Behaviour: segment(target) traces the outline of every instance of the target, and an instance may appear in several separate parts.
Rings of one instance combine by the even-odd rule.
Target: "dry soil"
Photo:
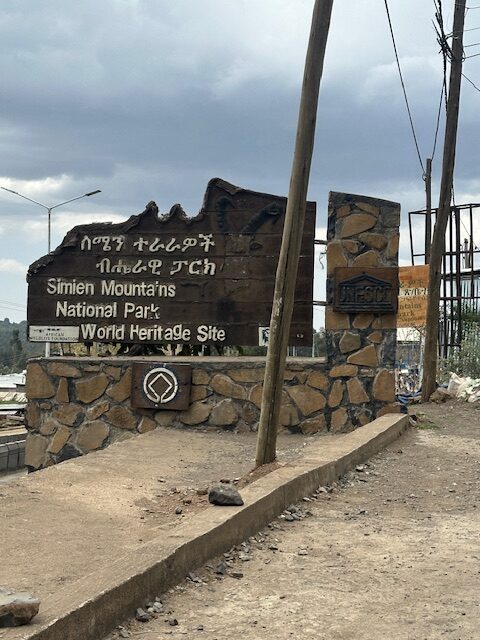
[[[131,637],[141,640],[182,637],[203,640],[311,639],[340,640],[478,640],[480,636],[479,596],[480,592],[480,406],[457,402],[444,405],[422,405],[415,409],[419,424],[386,450],[333,487],[297,505],[301,519],[290,522],[280,518],[226,557],[218,558],[194,573],[181,585],[160,596],[165,612],[145,624],[131,619],[108,638]],[[217,573],[219,562],[225,562],[226,574]]]
[[[169,429],[158,429],[152,432],[112,445],[106,450],[93,453],[26,476],[19,474],[5,477],[0,487],[0,584],[18,590],[28,590],[43,599],[122,556],[133,554],[144,543],[175,527],[190,515],[207,506],[206,488],[213,482],[245,476],[246,482],[254,465],[256,437],[254,433],[238,434],[221,432]],[[309,438],[298,435],[282,435],[279,442],[281,464],[300,455]]]

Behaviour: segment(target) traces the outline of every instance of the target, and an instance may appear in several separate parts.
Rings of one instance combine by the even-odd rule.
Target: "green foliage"
[[[441,428],[429,419],[424,412],[419,411],[415,411],[413,416],[414,420],[416,419],[415,427],[420,430],[435,430]]]
[[[471,305],[464,303],[462,306],[462,321],[469,324],[480,324],[480,313]]]
[[[242,346],[242,351],[241,355],[248,356],[266,356],[267,352],[267,347],[263,346],[244,346],[243,348]]]
[[[435,430],[440,428],[434,423],[427,421],[419,421],[416,425],[416,427],[420,430]]]
[[[325,357],[326,353],[326,348],[325,329],[321,329],[319,330],[314,330],[313,341],[313,347],[299,347],[289,348],[288,354],[303,358],[306,357]],[[236,347],[241,350],[238,355],[255,356],[266,356],[267,351],[267,347],[263,346],[246,346],[242,347]]]
[[[462,323],[473,324],[480,324],[480,313],[478,310],[477,305],[470,301],[462,301],[460,305],[456,304],[453,305],[451,312],[446,314],[446,319],[458,321],[460,315]]]
[[[465,322],[463,326],[463,338],[460,348],[454,348],[446,359],[441,362],[441,370],[444,374],[455,373],[461,376],[468,376],[472,378],[480,378],[480,317],[476,313],[477,319]]]
[[[26,321],[19,323],[12,323],[7,317],[3,321],[0,319],[0,374],[17,373],[25,369],[27,359],[39,355],[43,352],[43,345],[31,343],[28,343],[26,336],[27,325]]]

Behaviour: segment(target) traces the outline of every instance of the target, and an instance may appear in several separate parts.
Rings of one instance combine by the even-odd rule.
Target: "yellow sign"
[[[420,265],[422,266],[399,267],[399,293],[398,304],[397,327],[424,327],[426,324],[427,302],[429,275],[429,265]]]

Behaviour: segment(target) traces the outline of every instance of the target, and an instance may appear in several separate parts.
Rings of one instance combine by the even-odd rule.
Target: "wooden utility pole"
[[[425,182],[426,202],[425,231],[425,264],[430,264],[431,239],[431,184],[432,162],[432,158],[427,158],[426,161]]]
[[[427,306],[427,319],[424,358],[424,365],[422,385],[422,401],[427,401],[436,387],[436,376],[438,353],[439,313],[442,258],[445,250],[445,235],[448,221],[450,214],[458,121],[463,55],[463,36],[466,0],[455,0],[455,5],[451,54],[451,65],[448,97],[445,135],[439,205],[433,233],[430,256],[429,285],[429,292]]]
[[[314,140],[319,89],[330,22],[333,0],[316,0],[313,13],[312,24],[305,66],[295,148],[293,160],[282,242],[276,276],[276,281],[271,319],[264,385],[257,443],[256,462],[257,466],[274,461],[276,456],[277,427],[279,418],[285,365],[299,259],[304,223],[307,194]]]

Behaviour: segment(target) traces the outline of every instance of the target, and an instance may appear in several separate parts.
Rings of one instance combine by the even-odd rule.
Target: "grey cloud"
[[[10,179],[9,184],[67,174],[72,179],[59,191],[45,192],[45,198],[57,202],[95,188],[103,189],[99,198],[77,202],[78,212],[110,211],[125,217],[138,212],[153,198],[163,212],[179,201],[191,215],[198,211],[208,179],[218,175],[244,187],[283,194],[287,193],[312,0],[132,0],[84,0],[74,3],[57,0],[3,0],[0,10],[0,72],[2,76],[2,103],[0,109],[0,175]],[[424,207],[423,185],[401,92],[383,6],[376,0],[335,2],[320,99],[316,146],[309,197],[318,201],[318,227],[325,225],[328,190],[343,190],[401,201],[403,212]],[[431,24],[432,4],[406,0],[390,6],[422,156],[431,154],[441,74],[441,60]],[[478,194],[478,92],[464,83],[456,171],[458,193]],[[35,243],[23,226],[0,236],[1,254],[29,263],[37,258],[42,242]],[[14,218],[25,221],[34,215],[28,203],[0,197],[0,221]],[[441,129],[435,165],[434,202],[438,196],[442,134]],[[468,75],[480,83],[480,58],[467,60]]]

